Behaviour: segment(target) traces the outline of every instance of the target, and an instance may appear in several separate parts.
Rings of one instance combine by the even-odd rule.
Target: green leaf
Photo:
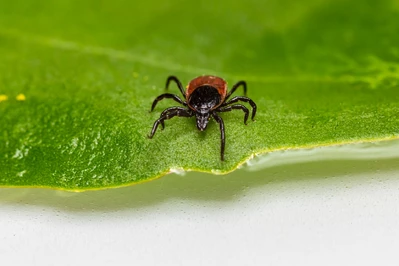
[[[253,155],[283,149],[302,148],[399,138],[399,5],[397,1],[276,0],[222,1],[93,1],[61,1],[28,0],[21,1],[1,1],[0,9],[0,186],[30,186],[80,190],[122,186],[157,178],[175,169],[225,173],[235,169]],[[163,92],[167,75],[177,75],[185,85],[193,78],[204,74],[220,75],[231,85],[240,80],[247,80],[249,96],[259,105],[256,121],[243,125],[243,114],[240,110],[222,114],[226,129],[226,161],[220,162],[220,134],[218,125],[213,121],[205,132],[197,131],[194,119],[174,118],[167,121],[165,130],[159,130],[151,140],[146,137],[162,110],[177,103],[164,99],[152,113],[148,112],[155,97]],[[179,94],[178,89],[173,85],[169,91]]]

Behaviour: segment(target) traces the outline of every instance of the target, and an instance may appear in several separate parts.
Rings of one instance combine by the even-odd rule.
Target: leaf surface
[[[399,5],[397,1],[323,1],[311,0],[301,1],[285,0],[232,2],[226,0],[214,2],[172,1],[61,1],[27,0],[22,3],[15,1],[2,1],[0,8],[0,186],[31,186],[81,190],[122,186],[152,179],[176,169],[223,173],[231,171],[253,155],[283,149],[302,148],[399,138]],[[171,100],[164,99],[151,114],[149,110],[153,99],[163,92],[166,76],[177,75],[185,85],[194,77],[204,74],[218,75],[227,80],[230,87],[239,80],[248,81],[248,94],[258,105],[257,121],[243,125],[243,113],[239,110],[222,114],[226,129],[226,161],[220,162],[220,134],[218,125],[212,120],[206,132],[198,132],[194,119],[176,118],[167,121],[165,130],[159,130],[151,140],[147,138],[154,122],[165,108],[177,105]],[[170,86],[170,92],[180,93],[175,86]]]

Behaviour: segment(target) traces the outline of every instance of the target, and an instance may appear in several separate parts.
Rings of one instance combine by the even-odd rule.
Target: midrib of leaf
[[[396,85],[399,79],[399,63],[391,62],[386,62],[374,56],[370,55],[366,58],[365,63],[361,66],[349,58],[345,57],[345,61],[350,61],[352,68],[356,67],[358,72],[360,67],[362,73],[358,75],[345,74],[345,69],[343,74],[335,75],[310,75],[303,73],[297,75],[285,76],[274,76],[243,75],[217,71],[210,69],[199,68],[191,66],[178,64],[174,62],[162,60],[157,60],[157,56],[152,58],[108,47],[88,45],[76,42],[72,40],[67,40],[46,36],[34,35],[15,29],[0,29],[0,35],[20,41],[47,47],[63,50],[76,52],[96,56],[105,56],[114,59],[140,63],[148,66],[153,67],[190,74],[197,77],[200,73],[218,75],[227,78],[232,78],[261,83],[298,82],[312,82],[335,83],[363,83],[367,84],[372,88],[376,88],[388,79]],[[335,56],[341,56],[338,52]]]

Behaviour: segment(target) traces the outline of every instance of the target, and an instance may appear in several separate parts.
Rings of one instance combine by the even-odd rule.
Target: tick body
[[[205,75],[193,79],[184,90],[180,81],[174,76],[169,76],[166,82],[166,91],[171,81],[176,83],[185,100],[183,101],[178,95],[167,93],[162,94],[155,99],[152,105],[151,110],[152,112],[158,102],[165,98],[171,98],[185,107],[179,107],[175,106],[166,109],[161,113],[160,118],[156,120],[148,137],[152,139],[160,123],[164,129],[164,120],[169,119],[175,116],[186,117],[191,117],[195,116],[197,129],[203,132],[207,127],[208,123],[212,117],[219,125],[221,134],[221,149],[220,154],[222,162],[224,160],[225,140],[225,131],[223,119],[219,116],[218,112],[227,112],[235,109],[244,111],[244,124],[247,124],[247,120],[249,115],[249,111],[243,104],[235,104],[238,102],[246,102],[250,104],[252,108],[252,113],[251,117],[253,121],[256,114],[257,106],[250,98],[246,97],[246,93],[247,89],[245,81],[240,81],[234,85],[230,91],[228,91],[226,81],[219,77],[209,75]],[[245,96],[236,96],[229,100],[230,96],[241,86],[243,87]]]

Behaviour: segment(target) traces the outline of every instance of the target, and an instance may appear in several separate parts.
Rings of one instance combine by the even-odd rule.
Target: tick
[[[245,81],[240,81],[235,84],[230,91],[227,91],[227,82],[223,79],[219,77],[208,75],[200,76],[190,81],[184,92],[184,90],[181,83],[177,77],[171,75],[167,78],[165,90],[167,90],[171,81],[176,83],[185,100],[182,100],[178,95],[167,93],[159,95],[153,102],[151,109],[153,111],[158,102],[166,98],[170,98],[184,106],[186,108],[174,106],[167,108],[161,113],[160,118],[156,120],[148,137],[152,139],[159,125],[164,129],[164,121],[176,116],[181,117],[191,117],[195,116],[197,129],[203,132],[207,127],[208,123],[212,117],[219,125],[221,134],[221,150],[220,152],[221,160],[224,161],[225,140],[225,131],[223,119],[219,116],[218,112],[228,112],[235,109],[244,111],[244,123],[246,126],[249,114],[249,110],[243,105],[234,103],[241,102],[248,102],[252,108],[252,113],[251,118],[254,120],[257,108],[255,102],[246,96],[247,88]],[[242,85],[245,96],[238,96],[234,97],[229,100],[230,96]]]

